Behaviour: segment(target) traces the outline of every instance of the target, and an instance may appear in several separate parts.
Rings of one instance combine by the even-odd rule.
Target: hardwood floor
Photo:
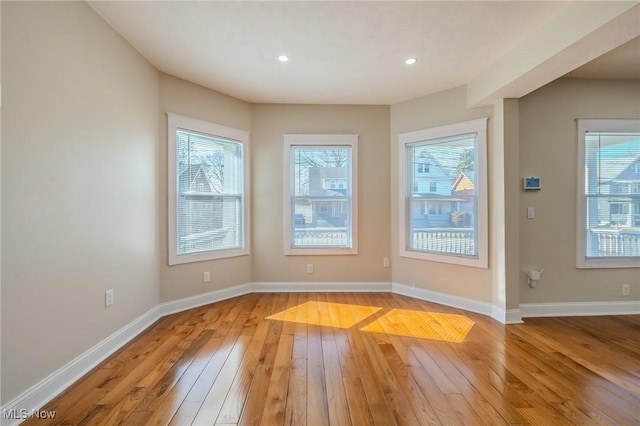
[[[640,425],[640,316],[619,316],[527,319],[525,324],[505,326],[485,316],[388,293],[266,293],[251,294],[165,317],[42,409],[57,411],[55,420],[30,419],[24,424],[95,424],[246,425],[251,424],[274,425],[499,425],[503,424],[572,425],[581,424]]]

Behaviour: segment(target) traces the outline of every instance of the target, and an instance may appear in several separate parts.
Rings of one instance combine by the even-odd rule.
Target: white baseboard
[[[492,305],[489,303],[466,298],[433,291],[394,282],[392,285],[392,292],[395,293],[431,302],[458,308],[478,313],[489,316],[492,316]]]
[[[159,304],[159,311],[161,316],[165,316],[197,307],[248,294],[252,292],[252,284],[248,283],[197,295]]]
[[[521,309],[510,309],[506,311],[505,321],[501,321],[507,324],[514,324],[523,323],[522,317],[522,313]]]
[[[148,311],[85,352],[72,360],[45,378],[28,389],[20,395],[3,406],[0,413],[0,424],[8,426],[20,424],[25,419],[5,419],[5,413],[26,413],[30,415],[35,410],[39,409],[71,385],[150,326],[160,318],[158,305]]]
[[[640,314],[640,301],[620,302],[575,302],[553,303],[535,303],[521,304],[520,308],[523,318],[532,317],[549,317],[572,316],[590,316],[617,315]]]
[[[252,285],[252,291],[257,293],[260,292],[391,292],[391,284],[388,282],[254,282]]]

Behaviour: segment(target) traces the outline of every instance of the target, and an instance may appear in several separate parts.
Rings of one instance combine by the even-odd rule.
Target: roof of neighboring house
[[[315,178],[321,179],[334,178],[347,178],[347,167],[310,167],[309,169],[310,179],[312,180]]]
[[[452,186],[452,192],[467,191],[469,190],[473,191],[475,188],[474,182],[466,173],[462,172],[457,178],[454,182]],[[476,177],[473,174],[472,177]]]
[[[314,188],[310,190],[309,196],[314,197],[326,197],[330,198],[335,197],[344,197],[346,193],[346,190],[331,190],[320,188]]]
[[[631,155],[624,157],[618,157],[614,159],[602,160],[599,165],[599,178],[601,182],[621,180],[639,180],[638,176],[635,172],[632,166],[640,161],[640,155]]]
[[[447,168],[442,165],[440,161],[436,157],[426,150],[420,151],[420,155],[416,158],[415,163],[418,164],[428,164],[433,165],[439,168],[442,173],[450,179],[451,175]],[[429,173],[433,175],[433,172]]]
[[[213,185],[206,166],[202,164],[191,164],[179,173],[179,180],[181,188],[188,190],[186,191],[203,192],[214,192],[214,185]],[[203,190],[197,191],[197,183],[206,183],[207,185]]]
[[[344,167],[311,167],[309,170],[309,196],[315,196],[328,197],[345,196],[346,188],[341,190],[339,189],[334,190],[322,188],[322,179],[346,179],[347,177],[348,169]]]

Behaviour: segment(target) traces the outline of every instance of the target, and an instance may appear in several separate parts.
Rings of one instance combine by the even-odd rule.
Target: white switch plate
[[[390,267],[390,259],[388,258],[383,258],[383,267],[388,268]]]
[[[203,274],[203,282],[210,282],[210,271],[205,271]]]
[[[307,264],[306,271],[309,274],[313,274],[314,272],[314,265],[312,264]]]
[[[530,219],[534,219],[535,217],[535,208],[533,207],[527,207],[527,218]]]

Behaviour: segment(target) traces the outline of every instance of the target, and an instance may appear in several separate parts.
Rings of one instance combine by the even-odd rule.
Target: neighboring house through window
[[[602,268],[631,267],[640,265],[640,212],[637,207],[640,203],[640,143],[640,120],[607,120],[585,119],[578,121],[578,133],[579,155],[578,161],[577,264],[578,268]]]
[[[487,199],[486,118],[452,125],[400,134],[399,143],[400,197],[399,201],[400,221],[400,256],[484,268],[488,266],[487,256],[488,248]],[[428,176],[424,176],[424,165],[428,163]]]
[[[319,254],[357,254],[357,135],[284,135],[285,167],[285,240],[284,253],[290,255]]]
[[[169,178],[169,265],[248,254],[248,231],[247,179],[248,132],[174,114],[168,114]]]

